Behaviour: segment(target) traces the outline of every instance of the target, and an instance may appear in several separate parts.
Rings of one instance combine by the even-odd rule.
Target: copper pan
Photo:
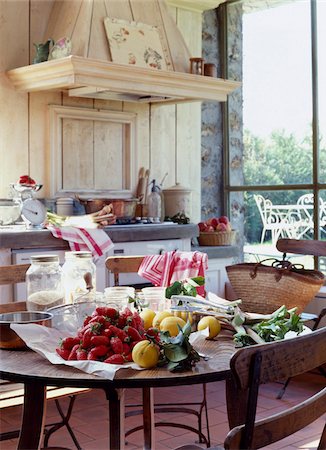
[[[130,219],[135,217],[135,212],[138,199],[134,198],[126,199],[120,199],[100,198],[84,200],[77,196],[76,195],[77,200],[85,206],[85,211],[87,214],[96,212],[102,209],[105,205],[112,204],[113,209],[113,213],[117,218],[121,218]]]

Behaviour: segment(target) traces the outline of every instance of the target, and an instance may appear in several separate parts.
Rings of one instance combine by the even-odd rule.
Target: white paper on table
[[[63,364],[74,367],[89,374],[96,375],[106,379],[113,380],[116,372],[120,369],[127,368],[131,368],[137,370],[144,370],[135,363],[127,363],[120,365],[111,364],[95,361],[66,361],[57,354],[55,350],[59,345],[59,340],[69,335],[69,334],[55,329],[36,324],[11,324],[10,326],[24,341],[28,347],[47,359],[53,364]]]

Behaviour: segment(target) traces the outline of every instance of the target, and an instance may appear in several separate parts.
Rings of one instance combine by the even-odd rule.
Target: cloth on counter
[[[90,251],[95,260],[104,254],[115,245],[114,244],[104,230],[99,228],[93,229],[89,229],[73,227],[55,227],[49,224],[47,227],[54,237],[68,241],[71,251]]]
[[[196,251],[194,252],[170,251],[160,255],[151,255],[145,256],[139,268],[138,273],[141,277],[145,278],[157,286],[168,286],[174,282],[198,276],[202,276],[205,277],[205,272],[208,267],[208,257],[206,253]],[[204,286],[197,289],[199,295],[204,293]]]

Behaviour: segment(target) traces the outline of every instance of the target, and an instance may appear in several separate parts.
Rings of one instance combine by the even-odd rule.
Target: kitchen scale
[[[21,215],[28,228],[42,228],[42,225],[46,218],[47,214],[46,208],[42,202],[34,198],[34,194],[42,188],[42,184],[28,185],[16,183],[12,183],[11,186],[16,193],[21,202]]]

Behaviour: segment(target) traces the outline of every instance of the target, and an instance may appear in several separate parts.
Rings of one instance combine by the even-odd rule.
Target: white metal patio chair
[[[280,206],[274,205],[269,199],[265,199],[261,194],[254,194],[254,198],[256,202],[261,218],[263,226],[261,237],[261,244],[263,244],[266,236],[266,232],[270,230],[273,245],[275,245],[279,237],[284,237],[297,238],[297,230],[300,225],[301,217],[296,208],[292,209],[290,204],[289,208],[281,209]],[[280,205],[283,207],[288,205]]]

